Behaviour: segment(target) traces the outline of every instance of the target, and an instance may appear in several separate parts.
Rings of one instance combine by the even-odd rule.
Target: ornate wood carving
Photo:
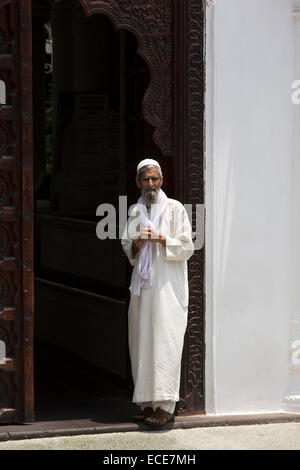
[[[154,128],[153,140],[165,157],[174,155],[173,142],[173,100],[172,85],[173,81],[172,72],[173,46],[172,35],[173,25],[172,0],[78,0],[82,6],[87,16],[95,14],[105,14],[111,19],[116,29],[126,29],[130,31],[136,36],[139,46],[138,52],[148,65],[150,71],[151,79],[143,101],[143,112],[145,120]],[[58,3],[63,0],[54,0]]]
[[[6,363],[0,365],[0,422],[15,420],[31,421],[33,417],[33,365],[32,351],[33,317],[29,322],[27,312],[33,312],[33,278],[32,263],[33,259],[32,188],[32,124],[31,101],[32,92],[31,81],[31,0],[1,0],[0,5],[0,79],[4,81],[6,86],[6,105],[0,105],[0,237],[1,241],[0,262],[0,335],[6,346]]]
[[[181,0],[181,2],[176,2],[174,16],[177,20],[174,36],[176,44],[178,61],[175,67],[177,71],[175,82],[175,98],[178,97],[176,104],[175,131],[177,137],[176,148],[177,169],[183,177],[178,184],[178,198],[196,207],[196,204],[204,204],[204,100],[205,78],[204,42],[205,16],[204,5],[201,0]],[[180,401],[179,406],[179,412],[190,411],[204,412],[204,390],[205,340],[204,336],[205,328],[204,322],[205,316],[205,258],[204,247],[200,250],[196,250],[189,262],[189,290],[190,294],[188,323],[183,354]],[[197,230],[193,219],[193,231]]]
[[[204,91],[205,87],[204,50],[204,21],[203,4],[196,0],[188,0],[187,5],[187,96],[187,124],[186,128],[187,136],[187,169],[186,188],[187,200],[194,205],[199,204],[204,204]],[[205,259],[204,248],[196,251],[189,264],[190,294],[189,319],[187,334],[187,357],[185,362],[186,372],[186,386],[185,401],[187,410],[204,410],[204,391],[205,379],[204,375],[205,353],[204,321],[205,317]],[[196,229],[194,220],[194,230]]]

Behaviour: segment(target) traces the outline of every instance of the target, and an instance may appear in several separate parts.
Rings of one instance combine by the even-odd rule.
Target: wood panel
[[[88,16],[95,14],[105,14],[111,19],[116,29],[127,29],[135,35],[139,43],[138,53],[145,61],[150,71],[151,79],[143,101],[143,113],[147,122],[155,129],[153,139],[164,155],[172,156],[173,152],[172,98],[172,31],[173,25],[172,0],[98,0],[94,1],[88,0],[79,0]]]
[[[205,204],[204,187],[204,104],[205,82],[205,3],[200,0],[177,0],[174,5],[175,30],[174,28],[175,55],[176,61],[174,65],[174,116],[175,154],[177,198],[185,203],[193,204],[193,231],[196,232],[196,206]],[[197,249],[188,264],[189,270],[189,314],[182,361],[181,386],[179,413],[194,411],[204,414],[205,408],[205,246],[201,249]]]
[[[5,99],[0,108],[0,227],[1,249],[0,272],[0,339],[5,343],[6,353],[5,363],[0,365],[0,422],[23,421],[33,421],[33,413],[33,281],[32,166],[32,109],[31,100],[32,96],[31,73],[31,0],[14,0],[0,2],[0,79],[5,82],[6,94]]]

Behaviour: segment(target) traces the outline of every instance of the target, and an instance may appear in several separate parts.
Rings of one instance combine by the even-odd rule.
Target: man
[[[131,295],[128,313],[129,346],[134,386],[133,402],[140,406],[141,412],[135,419],[159,429],[174,421],[174,412],[176,403],[179,399],[181,360],[184,338],[187,324],[188,302],[188,285],[187,262],[194,252],[190,222],[186,210],[180,202],[168,198],[161,188],[163,181],[163,177],[159,163],[151,159],[146,159],[139,163],[137,170],[136,183],[141,192],[141,196],[137,204],[133,206],[121,241],[123,249],[130,262],[134,266],[130,287]]]

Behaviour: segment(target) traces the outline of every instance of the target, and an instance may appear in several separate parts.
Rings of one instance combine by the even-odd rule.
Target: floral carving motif
[[[204,204],[204,176],[203,171],[204,133],[204,95],[205,85],[204,52],[203,48],[204,40],[204,12],[199,0],[188,0],[187,5],[188,30],[187,47],[187,154],[187,166],[188,170],[187,179],[190,183],[187,186],[187,200],[194,204]],[[189,319],[187,331],[187,354],[188,358],[187,377],[187,392],[185,407],[189,409],[204,409],[204,369],[205,353],[204,324],[205,304],[204,289],[205,263],[204,248],[196,251],[189,264],[190,288],[190,294]]]
[[[156,0],[152,1],[146,0],[82,0],[89,5],[87,7],[91,10],[95,9],[99,11],[101,4],[114,9],[122,14],[123,18],[125,13],[126,15],[134,20],[139,19],[146,28],[145,29],[156,33],[161,32],[165,33],[169,22],[170,16],[169,12],[171,11],[170,6],[170,0]]]

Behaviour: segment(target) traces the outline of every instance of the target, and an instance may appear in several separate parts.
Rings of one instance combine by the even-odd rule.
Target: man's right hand
[[[133,242],[132,245],[132,251],[134,257],[138,251],[142,246],[145,242],[147,240],[141,238],[139,234],[138,234],[132,237]]]

